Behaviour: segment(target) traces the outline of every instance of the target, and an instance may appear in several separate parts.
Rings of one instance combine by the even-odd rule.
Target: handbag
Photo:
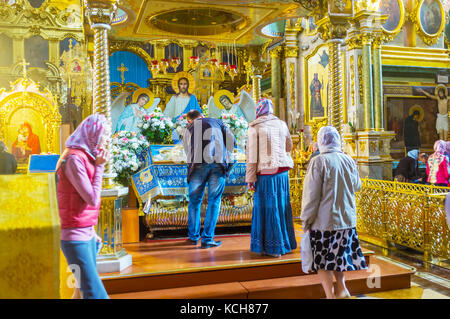
[[[301,239],[301,257],[302,271],[305,273],[309,273],[311,270],[312,265],[313,261],[313,257],[312,252],[310,238],[310,231],[306,231],[303,235]]]

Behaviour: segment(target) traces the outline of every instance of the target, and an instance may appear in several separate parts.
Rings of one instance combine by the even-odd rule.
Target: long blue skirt
[[[288,171],[273,175],[264,175],[258,176],[254,198],[254,204],[252,213],[251,236],[251,245],[250,250],[256,253],[277,254],[282,255],[288,253],[297,248],[293,221],[292,210],[290,201],[289,182]]]

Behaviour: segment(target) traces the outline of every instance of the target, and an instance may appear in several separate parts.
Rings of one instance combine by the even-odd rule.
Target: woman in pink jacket
[[[427,171],[428,178],[427,182],[437,186],[448,186],[449,182],[448,161],[447,157],[445,156],[446,146],[446,142],[441,140],[435,141],[434,148],[435,152],[429,157],[427,164]]]
[[[96,256],[101,247],[101,239],[96,235],[95,226],[98,220],[98,216],[101,199],[102,180],[107,154],[103,149],[111,134],[111,128],[107,125],[105,116],[98,114],[93,114],[85,119],[76,129],[66,142],[66,149],[58,162],[56,171],[57,177],[57,190],[61,228],[61,247],[70,268],[74,274],[77,284],[81,291],[81,297],[85,299],[108,299],[107,294],[97,271]],[[76,288],[74,298],[79,297]]]

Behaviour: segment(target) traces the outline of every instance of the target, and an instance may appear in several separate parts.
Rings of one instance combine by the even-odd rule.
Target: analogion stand
[[[99,273],[118,272],[132,265],[132,258],[123,247],[122,232],[122,200],[128,193],[128,188],[119,186],[109,189],[103,189],[101,194],[102,198],[97,228],[97,234],[103,241],[103,246],[97,258],[97,268]]]

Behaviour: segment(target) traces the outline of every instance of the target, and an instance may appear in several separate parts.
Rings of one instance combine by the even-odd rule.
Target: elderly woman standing
[[[297,247],[295,236],[290,199],[288,170],[293,168],[293,161],[289,153],[293,145],[287,125],[273,114],[273,105],[270,99],[262,99],[257,104],[256,113],[257,119],[249,124],[247,147],[247,160],[246,181],[250,189],[255,190],[251,229],[251,251],[276,257],[290,252]]]
[[[320,129],[318,133],[318,141],[320,154],[312,159],[307,170],[304,182],[301,219],[303,223],[304,231],[310,231],[310,236],[313,261],[311,269],[317,271],[326,295],[327,299],[341,298],[350,296],[345,284],[344,272],[348,271],[366,269],[367,267],[359,242],[356,230],[356,213],[355,194],[361,187],[361,182],[355,162],[352,158],[341,151],[341,142],[339,133],[334,127],[326,126]],[[335,291],[333,285],[333,273],[337,282]]]

